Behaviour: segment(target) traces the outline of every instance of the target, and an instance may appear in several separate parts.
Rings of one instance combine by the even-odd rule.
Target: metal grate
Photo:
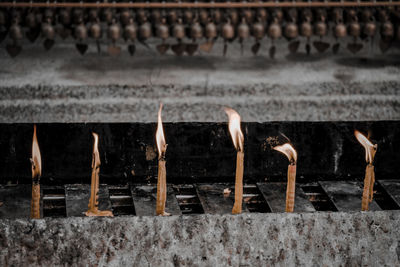
[[[301,187],[305,193],[308,197],[310,202],[312,203],[316,211],[338,211],[336,207],[329,197],[323,189],[320,184],[314,183],[316,184],[309,184],[301,186]]]
[[[62,187],[55,187],[53,188],[43,188],[43,195],[42,199],[43,209],[43,217],[66,217],[66,208],[65,193],[65,189]]]
[[[259,189],[256,185],[245,185],[243,188],[243,198],[247,208],[249,212],[267,213],[271,212],[271,209],[266,201],[262,195]]]
[[[123,187],[113,186],[114,187],[109,186],[108,188],[109,192],[109,196],[114,216],[129,215],[135,215],[135,210],[132,197],[130,188],[126,186],[127,187]]]
[[[184,185],[182,186],[174,186],[174,190],[175,194],[177,200],[182,213],[182,214],[186,215],[191,214],[203,214],[204,212],[203,208],[200,202],[199,198],[197,194],[196,189],[193,185]]]
[[[234,203],[234,184],[180,184],[182,185],[169,185],[166,211],[172,215],[211,214],[230,214]],[[322,181],[313,183],[299,184],[296,193],[295,212],[334,211],[360,211],[361,191],[354,193],[355,189],[360,189],[361,183],[357,182],[331,181]],[[114,216],[128,215],[145,216],[155,216],[156,185],[114,186],[101,185],[100,190],[99,209],[104,210],[112,209]],[[46,187],[42,186],[41,212],[43,217],[58,217],[83,216],[87,208],[90,191],[88,185],[76,185]],[[256,212],[261,213],[284,212],[285,206],[285,183],[260,183],[243,185],[243,212]],[[31,190],[30,185],[20,185],[12,187],[0,187],[0,195],[4,205],[0,207],[0,218],[23,218],[29,215]],[[377,181],[374,187],[374,202],[377,208],[369,210],[399,210],[400,181],[396,180]],[[230,189],[230,193],[224,194],[225,189]]]

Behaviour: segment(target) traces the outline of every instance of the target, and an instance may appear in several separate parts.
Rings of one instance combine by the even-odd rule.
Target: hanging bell
[[[202,9],[199,12],[199,21],[202,25],[206,25],[207,24],[209,19],[209,15],[207,11],[208,10]]]
[[[243,10],[242,18],[243,17],[246,21],[248,23],[252,23],[254,18],[254,12],[250,9],[247,9]]]
[[[20,41],[23,37],[22,29],[21,28],[17,23],[13,23],[10,28],[9,32],[10,36],[11,39],[16,42]]]
[[[55,42],[54,39],[55,35],[55,31],[53,26],[51,25],[50,20],[49,18],[46,22],[42,23],[42,28],[41,30],[43,35],[45,39],[44,44],[44,46],[46,50],[50,50],[53,46]]]
[[[6,49],[9,55],[13,58],[17,56],[22,50],[22,48],[19,43],[20,41],[23,37],[22,29],[21,28],[17,23],[18,22],[14,22],[11,26],[9,30],[9,33],[10,37],[13,41],[13,43],[12,44],[8,44],[6,45]]]
[[[224,42],[223,55],[225,56],[227,52],[227,42],[233,40],[233,39],[235,35],[233,27],[229,19],[228,20],[226,23],[225,22],[222,28],[222,36],[224,40]]]
[[[32,11],[31,11],[26,15],[25,20],[25,24],[28,28],[28,30],[26,33],[26,35],[29,41],[33,43],[39,36],[40,34],[40,29],[39,24],[37,20],[36,14]]]
[[[139,28],[139,37],[141,41],[145,41],[146,40],[152,36],[151,25],[150,23],[146,21],[146,22],[140,25]]]
[[[70,36],[72,32],[71,27],[72,20],[71,15],[71,10],[66,8],[65,9],[61,9],[58,16],[58,20],[62,27],[58,32],[59,36],[63,39],[65,39],[69,36]]]
[[[177,11],[172,9],[172,10],[169,11],[167,16],[168,22],[169,24],[173,24],[176,23],[176,22],[178,19]]]
[[[233,25],[237,25],[239,22],[239,15],[237,10],[236,9],[232,9],[228,11],[228,15],[230,20],[230,23]]]
[[[191,24],[193,22],[194,14],[193,16],[193,11],[189,9],[188,9],[184,11],[183,15],[183,19],[184,23],[189,24]]]
[[[136,14],[137,20],[139,24],[143,24],[147,22],[148,20],[147,15],[147,11],[143,9],[139,9]]]
[[[247,18],[243,17],[241,22],[238,27],[238,35],[239,41],[241,48],[241,55],[243,55],[244,48],[243,43],[243,41],[249,37],[250,33],[250,29],[246,21],[246,19]]]
[[[217,28],[215,24],[211,20],[206,24],[205,31],[205,36],[207,40],[206,42],[200,45],[200,49],[205,52],[210,52],[213,46],[214,42],[214,41],[217,37],[218,33],[217,32]]]
[[[392,23],[388,20],[384,22],[381,27],[381,39],[379,45],[382,52],[383,53],[385,53],[390,47],[393,40],[394,34],[394,27]]]
[[[102,52],[101,51],[100,41],[99,41],[102,35],[102,30],[97,18],[95,22],[91,24],[91,25],[89,28],[89,33],[90,37],[96,40],[96,44],[98,53]]]
[[[111,43],[108,48],[108,53],[113,56],[119,55],[121,51],[121,47],[117,46],[116,43],[119,38],[120,38],[121,34],[121,29],[119,25],[113,20],[112,24],[109,26],[107,34],[109,39],[111,39]]]
[[[120,13],[120,21],[123,26],[124,26],[128,25],[132,17],[132,15],[129,9],[123,9]]]
[[[81,55],[85,54],[88,48],[88,45],[83,42],[87,37],[87,29],[85,25],[84,25],[82,21],[78,26],[76,26],[74,34],[76,39],[78,40],[78,43],[76,45],[77,50],[79,51]]]
[[[179,18],[173,28],[173,35],[178,41],[178,43],[171,46],[171,49],[176,55],[181,56],[182,56],[186,49],[186,43],[185,45],[182,41],[185,36],[185,29],[182,23],[182,19],[180,18]]]
[[[151,13],[151,20],[153,25],[156,25],[161,23],[163,18],[162,19],[162,15],[160,11],[161,10],[155,9],[153,9]]]
[[[190,56],[194,54],[197,50],[199,45],[196,42],[196,40],[203,38],[203,31],[202,27],[199,22],[195,19],[195,22],[191,25],[190,32],[191,37],[193,41],[191,44],[187,44],[186,47],[186,51]]]
[[[274,44],[274,41],[282,36],[282,30],[280,24],[278,23],[279,19],[277,18],[275,18],[268,28],[268,35],[271,39],[272,41],[272,45],[269,50],[269,55],[271,59],[275,58],[276,48]]]
[[[132,57],[135,54],[136,50],[135,41],[137,37],[137,28],[132,18],[131,18],[128,24],[128,25],[125,26],[123,35],[125,40],[131,42],[128,46],[128,51]]]
[[[257,19],[258,17],[260,21],[265,23],[268,19],[268,13],[266,9],[264,8],[260,8],[256,10],[257,14]]]
[[[361,31],[361,27],[358,21],[358,17],[355,15],[349,25],[348,28],[349,35],[353,37],[353,43],[349,43],[347,46],[348,50],[354,54],[358,52],[362,49],[363,45],[359,43],[357,43],[357,39],[360,35]]]
[[[162,55],[164,55],[167,51],[169,48],[169,44],[166,44],[165,41],[169,36],[169,30],[167,25],[166,24],[166,19],[164,18],[162,18],[161,23],[160,23],[157,25],[156,34],[161,40],[162,38],[162,44],[157,45],[156,48],[158,52]]]
[[[256,42],[255,43],[251,48],[253,54],[256,55],[260,49],[261,45],[260,40],[264,37],[265,33],[265,28],[263,23],[261,22],[263,21],[258,20],[257,22],[253,24],[252,29],[252,33],[254,37]]]

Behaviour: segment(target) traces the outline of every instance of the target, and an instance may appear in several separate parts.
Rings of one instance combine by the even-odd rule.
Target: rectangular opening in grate
[[[204,212],[203,208],[198,197],[196,189],[193,185],[185,185],[183,186],[174,186],[174,192],[180,208],[182,213],[186,215],[191,214],[203,214]]]
[[[320,185],[315,183],[316,184],[309,184],[301,186],[301,187],[306,195],[308,196],[309,200],[313,205],[317,212],[318,211],[338,211],[336,207],[329,197]]]
[[[374,188],[374,192],[373,199],[375,200],[382,210],[396,210],[400,209],[399,205],[395,202],[395,201],[383,187],[379,183],[375,183]]]
[[[65,189],[62,187],[59,187],[55,188],[43,188],[42,194],[43,194],[42,200],[43,206],[43,217],[66,217],[66,210],[65,193]]]
[[[135,210],[132,197],[130,188],[128,187],[110,187],[108,188],[109,192],[109,195],[114,216],[127,215],[135,215]]]
[[[243,198],[247,208],[250,212],[267,213],[271,212],[271,209],[266,201],[262,195],[259,189],[256,185],[244,185],[243,190]]]

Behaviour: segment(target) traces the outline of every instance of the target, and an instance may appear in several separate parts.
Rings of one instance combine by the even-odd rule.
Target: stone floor
[[[113,58],[105,53],[97,54],[92,44],[86,56],[79,55],[72,43],[57,43],[53,49],[46,53],[40,45],[24,45],[23,53],[13,60],[7,55],[4,49],[0,49],[0,122],[152,122],[156,120],[156,112],[160,101],[165,102],[164,121],[226,121],[225,115],[222,110],[222,106],[230,106],[238,110],[244,121],[305,120],[319,121],[324,120],[394,120],[400,118],[400,52],[394,48],[383,55],[375,48],[371,49],[365,48],[358,56],[351,55],[343,49],[339,55],[333,56],[331,52],[320,54],[314,51],[310,56],[305,55],[303,45],[297,54],[288,54],[285,41],[278,43],[277,57],[273,60],[267,56],[269,45],[265,40],[259,56],[255,57],[248,51],[241,57],[238,43],[231,44],[226,57],[221,56],[222,44],[217,42],[212,53],[178,57],[171,54],[159,57],[154,50],[154,39],[150,50],[139,44],[136,56],[131,57],[124,47],[121,55]],[[248,49],[252,43],[246,43]]]

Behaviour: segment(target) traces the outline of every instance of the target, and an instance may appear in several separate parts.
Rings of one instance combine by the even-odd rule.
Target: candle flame
[[[291,144],[287,143],[280,145],[273,147],[273,149],[278,151],[282,153],[287,156],[287,157],[291,164],[296,164],[297,160],[297,153],[296,151]]]
[[[92,168],[98,168],[100,165],[101,164],[100,159],[98,147],[98,143],[99,137],[97,133],[92,132],[92,134],[94,138],[93,151],[93,155]]]
[[[158,120],[156,134],[156,139],[157,147],[159,155],[159,158],[162,158],[166,151],[167,144],[166,143],[164,133],[161,116],[163,104],[161,102],[160,105],[158,113]]]
[[[360,131],[355,130],[354,132],[355,136],[359,142],[365,149],[365,154],[366,162],[370,164],[372,164],[377,150],[377,144],[374,145],[366,136],[359,132]]]
[[[36,133],[36,125],[34,125],[34,129],[32,145],[32,160],[31,158],[32,164],[32,178],[40,178],[41,176],[42,166],[40,149],[39,146]]]
[[[241,125],[241,119],[239,114],[234,110],[230,108],[226,107],[224,110],[228,116],[229,121],[228,125],[230,134],[235,148],[239,151],[243,151],[244,145],[244,139],[243,132],[242,134],[240,123]]]

